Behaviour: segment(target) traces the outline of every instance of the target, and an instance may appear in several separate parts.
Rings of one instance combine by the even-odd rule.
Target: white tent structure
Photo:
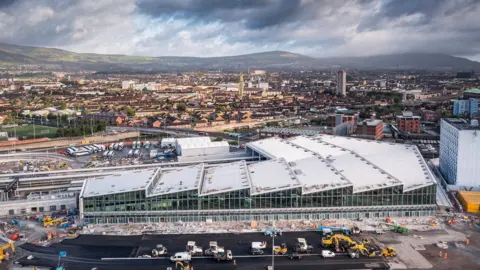
[[[224,141],[216,142],[212,142],[209,137],[191,137],[189,138],[183,138],[177,139],[177,144],[176,148],[178,156],[200,156],[211,155],[228,154],[230,150],[228,142]]]

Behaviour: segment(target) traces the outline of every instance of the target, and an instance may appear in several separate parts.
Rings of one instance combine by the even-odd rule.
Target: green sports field
[[[43,137],[55,138],[57,129],[56,127],[45,126],[35,125],[35,137],[34,135],[34,129],[33,125],[30,125],[26,126],[15,127],[17,137],[20,139],[30,139],[36,137],[34,138],[45,138]],[[15,135],[14,128],[10,128],[6,129],[0,129],[0,132],[8,132],[9,137],[14,137]]]

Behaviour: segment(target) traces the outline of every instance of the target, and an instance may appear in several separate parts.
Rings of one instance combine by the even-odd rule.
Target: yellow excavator
[[[180,266],[181,268],[179,269],[186,270],[190,270],[190,265],[188,263],[180,262],[182,261],[178,261],[175,263],[175,267],[178,268]]]
[[[394,248],[389,246],[390,247],[387,247],[383,249],[382,248],[381,254],[386,257],[393,257],[397,256],[397,254]]]
[[[57,219],[45,221],[43,222],[43,226],[46,227],[53,227],[57,226],[63,222],[63,219],[61,218],[57,218]]]
[[[3,260],[8,260],[10,255],[11,254],[15,254],[15,248],[14,243],[12,240],[2,237],[0,237],[0,242],[2,246],[0,246],[0,262],[1,264]],[[10,253],[9,251],[10,249]]]
[[[288,249],[286,243],[281,243],[281,245],[279,246],[274,246],[274,251],[275,255],[281,254],[284,255],[288,252]]]

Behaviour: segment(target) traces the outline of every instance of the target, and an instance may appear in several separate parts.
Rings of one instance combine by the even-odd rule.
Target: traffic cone
[[[448,259],[448,257],[447,253],[445,253],[444,258],[444,259]]]

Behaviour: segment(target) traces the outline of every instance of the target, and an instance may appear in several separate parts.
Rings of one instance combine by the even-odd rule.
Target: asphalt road
[[[162,244],[168,248],[169,256],[177,252],[184,251],[187,241],[196,241],[197,245],[207,249],[209,241],[217,241],[219,245],[231,250],[236,261],[236,266],[231,262],[218,262],[209,257],[202,256],[192,258],[193,269],[265,269],[265,265],[271,265],[272,260],[271,251],[271,243],[272,239],[260,233],[248,233],[246,234],[224,234],[158,235],[116,236],[82,235],[74,239],[67,239],[59,243],[44,247],[35,246],[31,244],[25,244],[20,247],[34,255],[35,260],[20,259],[20,263],[41,266],[57,265],[59,251],[66,251],[68,256],[62,259],[67,269],[90,269],[94,267],[98,269],[167,269],[173,265],[167,257],[147,259],[135,258],[138,256],[150,253],[157,244]],[[321,251],[320,244],[321,235],[315,231],[310,232],[289,232],[275,238],[275,244],[286,242],[290,251],[298,238],[301,237],[306,239],[308,243],[314,245],[314,253],[304,256],[299,260],[291,260],[286,256],[279,255],[275,257],[275,269],[300,269],[304,270],[319,269],[386,269],[385,261],[382,257],[353,259],[345,255],[341,255],[330,259],[324,259],[319,255]],[[267,241],[267,247],[265,256],[253,256],[249,254],[252,241]]]

